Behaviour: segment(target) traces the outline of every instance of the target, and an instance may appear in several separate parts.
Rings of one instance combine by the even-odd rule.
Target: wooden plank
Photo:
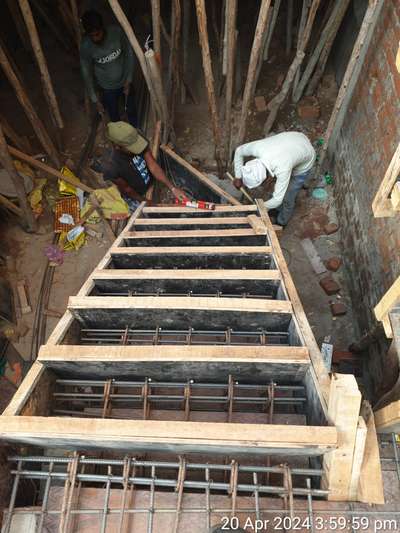
[[[49,337],[47,341],[47,345],[55,345],[61,343],[67,331],[68,331],[75,319],[72,313],[67,309],[62,317],[59,321]]]
[[[115,280],[132,279],[196,279],[200,280],[205,279],[255,280],[281,280],[279,270],[224,270],[220,269],[208,270],[201,270],[195,269],[191,270],[159,269],[119,269],[117,270],[95,270],[91,276],[91,280],[102,279],[111,279]]]
[[[161,238],[176,237],[189,237],[187,238],[195,237],[220,237],[222,238],[226,236],[252,236],[256,233],[252,228],[248,229],[238,229],[220,229],[219,230],[213,229],[209,230],[205,229],[193,230],[171,230],[149,231],[141,231],[140,233],[128,231],[124,235],[125,239]]]
[[[263,222],[261,218],[256,216],[257,215],[248,215],[247,219],[253,230],[256,235],[265,235],[268,233],[266,227]]]
[[[263,201],[256,200],[260,215],[263,219],[264,223],[267,227],[269,234],[274,257],[281,274],[288,296],[293,306],[293,311],[300,329],[301,334],[305,345],[310,349],[310,355],[317,380],[321,390],[320,398],[322,407],[326,412],[330,389],[330,377],[323,361],[321,353],[315,339],[302,305],[287,265],[277,238],[273,228]]]
[[[205,185],[212,190],[222,198],[224,198],[229,201],[232,205],[241,206],[241,203],[235,198],[220,187],[211,180],[204,174],[191,165],[177,154],[167,145],[162,145],[161,148],[163,152],[164,152],[188,170],[191,174],[195,176]]]
[[[366,422],[367,432],[363,461],[360,474],[357,496],[358,501],[370,504],[385,504],[384,497],[379,445],[376,432],[374,417],[370,404],[364,400],[362,407],[361,412]]]
[[[400,299],[400,275],[392,285],[382,298],[379,303],[375,306],[374,311],[377,320],[382,322],[385,330],[386,336],[389,338],[393,338],[393,333],[388,314],[395,305]]]
[[[29,397],[32,393],[47,369],[41,362],[35,361],[31,367],[8,405],[2,414],[5,416],[16,416],[20,413]]]
[[[257,207],[254,205],[216,205],[214,210],[210,214],[210,211],[205,209],[201,209],[172,206],[165,207],[161,206],[153,207],[145,207],[143,210],[143,214],[160,213],[175,213],[180,214],[203,213],[209,215],[212,213],[220,212],[224,212],[231,213],[240,212],[257,211]]]
[[[324,456],[323,467],[325,472],[322,482],[323,487],[329,490],[329,494],[328,499],[332,501],[347,501],[350,497],[350,489],[357,428],[359,416],[361,400],[361,394],[358,388],[357,383],[353,375],[338,374],[334,374],[332,378],[330,391],[328,413],[338,432],[338,449]]]
[[[392,204],[390,197],[393,187],[399,178],[400,170],[400,143],[399,143],[387,169],[384,177],[373,200],[372,205],[373,212],[375,217],[381,217],[394,216],[396,213],[396,209]]]
[[[28,302],[28,301],[26,293],[25,282],[20,280],[17,284],[17,291],[19,299],[20,307],[22,315],[23,314],[27,314],[32,312],[32,310]]]
[[[177,362],[193,360],[198,361],[211,361],[215,362],[227,360],[238,361],[244,361],[260,359],[266,362],[280,360],[284,363],[290,364],[296,362],[309,362],[309,351],[307,347],[293,346],[257,346],[193,345],[171,346],[167,345],[159,346],[94,346],[52,345],[46,344],[40,348],[38,360],[42,362],[62,360],[83,362],[94,361],[135,361],[172,360]]]
[[[364,420],[362,416],[359,417],[358,426],[356,432],[356,436],[354,448],[353,461],[351,476],[349,495],[349,500],[353,501],[357,501],[358,488],[362,465],[363,461],[366,442],[367,432],[367,427]]]
[[[400,399],[375,412],[375,421],[376,431],[379,433],[400,433]]]
[[[81,309],[168,309],[172,310],[179,309],[231,311],[254,312],[279,313],[292,313],[292,306],[291,302],[283,300],[268,300],[245,298],[220,298],[198,297],[168,297],[148,296],[120,297],[118,296],[112,297],[90,296],[86,297],[71,296],[68,303],[68,307],[72,312]]]
[[[145,218],[137,219],[134,224],[134,227],[139,226],[159,225],[162,226],[187,225],[201,226],[204,225],[233,225],[237,224],[242,225],[249,225],[250,223],[247,217],[208,217],[206,218]],[[255,214],[254,218],[258,218]]]
[[[400,209],[400,181],[397,181],[394,185],[391,193],[390,198],[391,203],[394,210],[399,211]]]
[[[226,254],[271,254],[272,250],[271,246],[237,246],[203,247],[198,247],[122,247],[118,248],[114,247],[110,249],[110,255],[116,255],[121,254],[125,255],[154,254],[158,255],[169,254],[215,254],[219,255]]]
[[[48,447],[58,446],[79,448],[83,446],[113,450],[123,449],[127,450],[162,451],[181,453],[201,452],[232,453],[275,453],[320,455],[336,447],[337,441],[337,432],[335,427],[316,427],[280,425],[223,423],[127,420],[105,420],[80,418],[44,417],[23,417],[1,416],[0,421],[0,438],[8,441],[42,445]]]

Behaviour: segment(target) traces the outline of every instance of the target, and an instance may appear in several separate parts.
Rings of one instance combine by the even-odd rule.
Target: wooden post
[[[26,51],[30,51],[30,42],[26,27],[23,20],[18,4],[15,0],[7,0],[7,4],[8,8],[13,20],[18,34],[21,40],[23,46]]]
[[[161,39],[160,16],[160,0],[151,0],[152,18],[153,43],[154,50],[161,60]]]
[[[180,76],[179,75],[179,49],[181,30],[181,11],[180,0],[172,0],[172,6],[171,39],[170,62],[171,83],[170,90],[170,111],[171,121],[174,122],[175,106],[176,102]]]
[[[310,38],[314,20],[319,6],[320,0],[313,0],[309,13],[303,36],[294,59],[289,69],[282,87],[281,91],[270,101],[268,105],[270,112],[264,127],[264,135],[268,134],[274,123],[280,107],[286,98],[291,86],[297,71],[300,67],[305,56],[305,50]]]
[[[303,0],[302,10],[301,15],[299,26],[297,41],[297,47],[299,47],[301,42],[304,31],[307,18],[310,6],[311,0]],[[293,91],[292,96],[293,98],[300,79],[300,70],[298,69],[295,76],[293,84]]]
[[[137,39],[132,27],[122,9],[121,8],[118,0],[108,0],[110,6],[113,11],[115,16],[125,32],[138,60],[150,94],[152,102],[159,117],[161,117],[161,110],[156,98],[148,71],[145,58],[144,53]]]
[[[248,115],[251,102],[254,95],[257,69],[262,49],[263,36],[266,30],[266,28],[271,0],[262,0],[253,42],[250,58],[246,82],[243,96],[242,109],[239,130],[237,141],[237,145],[241,145],[245,139]]]
[[[272,16],[268,25],[268,28],[266,36],[266,40],[264,45],[263,54],[263,61],[267,61],[268,57],[269,48],[273,33],[276,23],[281,3],[281,0],[275,0],[273,8]]]
[[[205,0],[195,0],[198,25],[199,37],[200,45],[202,53],[202,60],[208,99],[208,103],[210,111],[213,132],[215,144],[215,156],[220,177],[223,175],[222,152],[222,142],[216,98],[214,80],[210,52],[207,25],[207,19],[205,5]]]
[[[335,4],[330,16],[322,32],[319,40],[309,59],[308,63],[295,91],[293,97],[293,102],[298,102],[302,96],[305,88],[324,49],[324,47],[327,51],[328,55],[339,27],[342,21],[350,0],[338,0]],[[319,78],[318,76],[317,83]]]
[[[70,0],[71,11],[73,20],[73,25],[76,42],[78,49],[79,49],[81,41],[81,36],[80,25],[78,9],[77,5],[76,0]]]
[[[286,55],[290,55],[290,54],[292,47],[292,43],[293,21],[293,0],[287,0],[287,18],[286,23],[287,21],[286,30]]]
[[[36,222],[27,199],[27,195],[24,184],[24,180],[17,172],[7,146],[6,140],[1,125],[0,126],[0,161],[5,170],[7,171],[14,184],[19,202],[20,208],[23,212],[23,214],[28,230],[34,232],[36,229]]]
[[[337,374],[333,374],[331,381],[329,400],[328,413],[338,432],[338,447],[335,451],[325,454],[323,462],[324,476],[322,480],[323,488],[329,489],[329,494],[328,499],[334,501],[345,501],[349,499],[352,476],[353,459],[356,441],[356,434],[358,425],[361,402],[361,394],[358,388],[357,383],[353,375]]]
[[[29,3],[29,0],[19,0],[19,5],[27,27],[32,46],[38,65],[44,92],[51,110],[51,114],[55,123],[58,128],[63,129],[64,125],[61,115],[46,61],[41,44],[37,29]]]
[[[186,94],[187,92],[184,81],[187,73],[189,53],[189,41],[191,22],[191,13],[192,5],[190,0],[183,0],[183,6],[182,4],[183,12],[182,37],[182,68],[181,91],[181,103],[185,105],[186,99]]]
[[[224,160],[228,163],[230,160],[231,125],[231,117],[233,94],[236,51],[236,27],[237,5],[237,0],[227,0],[227,21],[226,25],[227,41],[227,65],[226,84],[225,107],[225,143]]]
[[[322,167],[330,144],[335,142],[337,134],[340,130],[350,102],[352,94],[362,67],[380,13],[384,4],[384,0],[372,0],[367,9],[349,61],[338,94],[327,128],[324,137],[324,143],[320,154],[320,158],[314,173],[316,175]]]
[[[8,60],[7,56],[3,47],[0,42],[0,63],[5,75],[14,89],[17,97],[27,116],[41,144],[45,151],[56,166],[60,167],[59,157],[57,151],[42,122],[38,116],[31,103],[24,88],[21,83]]]
[[[151,49],[145,52],[145,57],[148,68],[148,70],[153,86],[154,91],[159,102],[162,114],[161,119],[164,127],[163,140],[164,144],[167,141],[170,126],[169,121],[169,117],[167,101],[166,95],[164,91],[162,78],[159,64],[156,58],[155,52]]]
[[[71,48],[69,43],[69,39],[65,39],[64,32],[60,29],[59,25],[54,23],[54,19],[50,18],[46,11],[43,7],[43,3],[38,0],[31,0],[34,7],[40,15],[46,24],[48,28],[59,43],[64,47],[66,51],[70,52]]]

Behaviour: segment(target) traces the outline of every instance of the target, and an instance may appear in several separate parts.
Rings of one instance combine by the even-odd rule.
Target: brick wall
[[[400,2],[385,2],[384,6],[373,37],[340,134],[335,147],[332,165],[335,177],[335,195],[344,246],[345,261],[350,272],[353,302],[361,330],[365,332],[375,323],[373,308],[400,273],[400,217],[380,219],[373,218],[371,204],[400,139],[400,75],[397,71],[395,61],[400,39]],[[375,379],[374,388],[376,393],[382,386],[383,360],[375,355],[370,356],[369,365]]]

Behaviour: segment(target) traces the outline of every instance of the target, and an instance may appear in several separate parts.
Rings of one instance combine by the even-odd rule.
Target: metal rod
[[[399,482],[400,484],[400,464],[398,448],[396,437],[396,433],[392,433],[392,441],[394,453],[395,462],[396,466],[397,474]]]

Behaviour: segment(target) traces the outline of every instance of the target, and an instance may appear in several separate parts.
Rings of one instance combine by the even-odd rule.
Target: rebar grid
[[[307,498],[310,521],[312,517],[312,497],[325,498],[329,491],[311,487],[311,478],[320,479],[323,473],[321,469],[301,468],[290,468],[287,464],[270,467],[255,465],[242,465],[234,460],[227,464],[211,464],[190,462],[183,456],[176,462],[141,460],[131,457],[120,459],[108,459],[88,458],[75,453],[71,457],[15,456],[8,459],[18,465],[12,471],[14,480],[11,497],[3,533],[9,533],[13,514],[29,512],[39,516],[37,533],[43,532],[46,517],[55,516],[59,518],[59,531],[65,533],[74,531],[75,520],[80,515],[92,515],[100,518],[100,532],[106,532],[108,520],[111,515],[119,515],[119,532],[123,531],[125,521],[133,514],[147,514],[147,533],[153,533],[154,514],[172,514],[174,518],[173,533],[178,533],[180,521],[183,513],[205,514],[206,525],[210,528],[212,515],[222,512],[232,516],[242,512],[254,513],[258,520],[267,509],[262,509],[260,497],[268,495],[283,498],[285,507],[279,511],[285,511],[289,517],[294,515],[293,498],[299,496]],[[37,507],[28,510],[15,508],[20,484],[22,479],[36,480],[44,483],[40,509],[36,500],[31,503]],[[82,488],[95,486],[102,490],[104,498],[102,507],[97,508],[81,508],[79,502]],[[149,495],[147,508],[127,505],[127,494],[139,488],[148,490]],[[176,493],[176,505],[170,508],[156,507],[155,494],[158,489]],[[64,481],[62,503],[55,509],[49,507],[49,496],[52,483]],[[205,495],[205,505],[193,507],[183,506],[183,494],[189,492]],[[230,497],[231,505],[229,509],[219,509],[211,507],[212,494],[224,494]],[[109,507],[111,489],[122,489],[119,509]],[[242,509],[236,503],[239,496],[251,497],[255,505],[250,509]],[[278,481],[276,485],[266,484],[266,476],[274,474]]]
[[[261,294],[247,293],[238,293],[232,294],[219,291],[212,293],[197,293],[192,291],[184,292],[167,292],[160,290],[152,292],[133,291],[127,290],[115,292],[107,291],[103,291],[96,289],[96,294],[90,294],[93,296],[95,295],[108,297],[119,296],[131,297],[138,296],[181,297],[185,296],[190,297],[224,298],[240,298],[247,299],[245,298],[258,299],[274,299],[274,292],[276,291],[271,290],[270,293]]]
[[[142,419],[151,419],[151,409],[182,411],[186,414],[184,419],[189,421],[191,412],[196,411],[219,412],[228,412],[228,421],[231,421],[233,412],[242,413],[266,413],[265,423],[272,423],[272,415],[289,406],[297,412],[299,408],[303,412],[307,400],[303,385],[278,385],[272,382],[267,384],[246,384],[235,381],[231,375],[227,383],[203,383],[192,380],[185,382],[155,382],[149,378],[139,381],[101,380],[73,380],[57,379],[55,385],[53,415],[60,415],[111,418],[121,418],[126,415],[112,413],[113,409],[125,409],[127,418],[131,419],[138,418],[142,411]]]
[[[84,345],[184,345],[223,345],[244,346],[248,345],[289,346],[289,332],[270,331],[266,330],[254,331],[235,331],[230,328],[222,331],[204,330],[194,330],[192,327],[187,330],[169,330],[158,327],[153,329],[143,330],[132,329],[127,326],[125,329],[82,328],[80,343]]]

